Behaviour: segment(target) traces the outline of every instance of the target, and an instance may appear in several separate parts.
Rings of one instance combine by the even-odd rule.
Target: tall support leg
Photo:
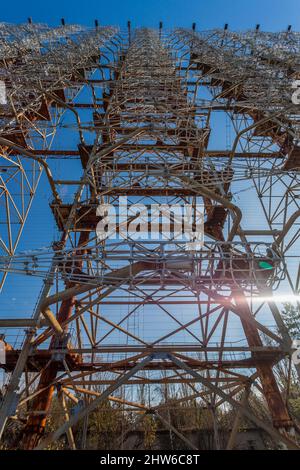
[[[292,427],[292,422],[290,418],[289,413],[282,397],[271,366],[265,363],[259,362],[256,367],[261,381],[264,393],[271,415],[274,427],[279,428],[288,429]],[[251,347],[264,346],[258,332],[252,322],[247,321],[247,319],[252,319],[252,315],[244,294],[240,289],[233,290],[233,297],[238,308],[241,313],[242,324],[249,346]],[[256,353],[254,351],[253,356],[255,357]]]
[[[28,330],[28,332],[21,352],[7,388],[6,392],[0,411],[0,438],[1,440],[8,417],[12,414],[12,410],[17,405],[18,397],[17,393],[19,388],[21,378],[25,368],[27,360],[32,348],[32,343],[36,333],[35,329]],[[42,304],[44,300],[49,294],[53,283],[54,267],[54,262],[41,292],[40,299],[37,305],[32,319],[38,321]]]
[[[59,367],[59,363],[53,360],[46,369],[42,372],[37,389],[37,391],[44,390],[35,397],[32,403],[32,410],[35,412],[29,417],[24,430],[24,436],[22,446],[25,449],[34,449],[44,434],[46,425],[47,418],[50,408],[55,390],[55,386],[50,384],[55,380]],[[62,303],[58,314],[58,318],[61,323],[71,315],[74,302],[74,297],[63,302]],[[52,339],[50,347],[53,348],[55,339]]]
[[[36,396],[32,404],[32,410],[35,412],[29,418],[24,431],[24,436],[22,446],[25,449],[32,449],[37,446],[45,431],[48,412],[49,412],[55,390],[54,385],[51,385],[57,375],[59,368],[59,362],[53,360],[46,369],[42,372],[38,386],[36,391],[44,390]],[[75,298],[72,297],[62,302],[57,317],[58,322],[61,324],[65,322],[71,316]],[[87,242],[89,236],[89,232],[81,232],[78,244],[80,246]],[[50,349],[55,347],[56,338],[53,337],[50,344]]]

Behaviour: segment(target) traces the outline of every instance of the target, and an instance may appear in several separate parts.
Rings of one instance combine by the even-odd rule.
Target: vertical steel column
[[[38,394],[33,401],[32,406],[32,410],[35,412],[29,418],[24,431],[24,436],[22,446],[25,449],[32,449],[36,447],[44,434],[46,425],[47,417],[55,390],[54,385],[51,385],[55,379],[59,369],[59,362],[52,360],[48,367],[42,372],[37,389]],[[73,297],[62,302],[57,317],[57,319],[60,324],[64,323],[71,315],[74,306],[75,298]],[[85,244],[88,240],[89,236],[89,232],[81,232],[78,244],[79,247]],[[50,349],[55,347],[56,338],[53,335],[49,348]],[[78,263],[78,268],[81,268],[82,262]]]
[[[284,428],[286,429],[291,428],[292,424],[287,408],[282,397],[271,366],[269,364],[258,362],[256,366],[268,406],[272,417],[273,425],[278,428]],[[234,289],[232,295],[238,309],[241,314],[241,320],[245,335],[247,339],[249,346],[253,347],[258,346],[264,346],[256,328],[253,323],[248,320],[253,318],[245,296],[241,289]],[[255,357],[257,353],[253,352],[253,357]]]

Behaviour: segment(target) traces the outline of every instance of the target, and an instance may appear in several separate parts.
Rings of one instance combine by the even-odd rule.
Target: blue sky
[[[52,0],[48,2],[37,0],[26,1],[22,0],[17,0],[13,2],[6,2],[1,8],[1,21],[16,22],[26,21],[29,16],[36,22],[46,22],[55,26],[63,16],[67,22],[77,22],[91,26],[96,17],[103,24],[117,24],[124,27],[129,18],[134,26],[156,26],[161,19],[166,27],[181,26],[189,26],[196,21],[198,29],[208,29],[214,27],[221,27],[228,22],[231,29],[240,29],[251,28],[260,23],[262,29],[273,31],[285,29],[288,24],[292,24],[294,30],[300,29],[299,0],[253,0],[249,1],[235,0],[153,0],[149,1],[143,0],[108,0],[104,1],[94,0],[64,0]]]

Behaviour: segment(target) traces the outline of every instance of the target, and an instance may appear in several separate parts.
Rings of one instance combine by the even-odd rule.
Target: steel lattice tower
[[[298,294],[299,269],[290,253],[297,255],[299,203],[299,106],[292,103],[293,82],[299,77],[299,34],[290,31],[281,33],[213,31],[130,29],[125,33],[115,28],[86,29],[75,25],[50,28],[43,25],[1,26],[1,76],[7,87],[8,104],[1,108],[0,146],[3,161],[2,222],[8,233],[3,235],[1,266],[4,277],[20,273],[44,277],[44,284],[32,317],[0,319],[0,328],[27,328],[21,349],[6,343],[6,362],[3,366],[9,376],[0,414],[2,432],[11,415],[25,421],[23,449],[44,448],[66,434],[70,448],[76,448],[72,428],[107,399],[138,412],[153,413],[188,445],[193,446],[183,434],[164,419],[155,389],[187,384],[190,394],[176,399],[178,403],[195,399],[211,412],[218,446],[218,409],[228,405],[237,411],[228,446],[232,447],[242,415],[270,435],[275,442],[297,449],[293,423],[275,370],[278,364],[288,365],[294,349],[273,294],[278,289]],[[176,214],[171,214],[168,238],[162,232],[165,213],[158,213],[154,223],[156,239],[133,237],[99,240],[96,224],[102,221],[108,203],[116,212],[115,232],[119,235],[131,224],[140,234],[152,227],[147,215],[151,207],[189,206],[204,208],[204,243],[193,247],[176,238]],[[51,190],[51,209],[61,236],[49,250],[14,254],[42,171],[46,174]],[[54,395],[59,400],[65,420],[51,435],[43,436]],[[246,402],[252,389],[264,397],[270,420],[263,420]],[[64,177],[56,177],[51,162],[80,158],[81,171],[78,166],[69,174],[63,164]],[[64,138],[52,150],[51,143],[67,126],[78,146],[66,149]],[[148,404],[138,401],[137,386],[146,387],[151,397]],[[225,119],[232,135],[226,150],[215,132],[226,134]],[[18,232],[11,234],[11,203],[18,216]],[[8,186],[18,184],[22,191],[22,198],[15,202]],[[249,191],[251,202],[239,203],[234,193]],[[253,204],[260,207],[262,217],[253,217],[246,210]],[[126,218],[119,203],[121,196],[131,210]],[[238,329],[241,340],[233,343],[234,330]],[[75,406],[71,416],[66,404]],[[64,198],[63,188],[71,188]]]

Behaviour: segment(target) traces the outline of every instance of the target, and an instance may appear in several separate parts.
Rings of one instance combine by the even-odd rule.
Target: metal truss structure
[[[113,34],[113,30],[108,28],[100,31],[84,31],[80,26],[63,26],[56,28],[50,28],[44,25],[29,24],[24,26],[1,24],[0,37],[1,82],[5,84],[6,96],[6,104],[2,105],[0,119],[1,139],[0,143],[1,153],[1,235],[0,242],[1,252],[10,256],[14,254],[33,200],[43,167],[49,171],[45,164],[45,158],[52,145],[55,131],[64,111],[68,108],[68,104],[78,93],[82,85],[77,83],[77,77],[85,70],[87,74],[91,73],[94,64],[98,59],[98,48],[105,39]],[[1,280],[0,288],[2,288],[6,276],[4,274]],[[53,185],[54,194],[57,194]],[[72,111],[77,116],[76,110]]]
[[[25,422],[22,446],[26,449],[43,449],[66,434],[70,448],[76,448],[72,428],[83,418],[86,427],[89,414],[105,400],[124,404],[124,412],[153,413],[190,447],[194,445],[159,414],[163,406],[156,390],[173,386],[178,403],[194,399],[213,412],[216,444],[218,440],[217,408],[230,407],[238,411],[227,448],[232,448],[241,415],[288,448],[297,448],[299,443],[276,370],[278,363],[291,368],[292,343],[273,294],[277,291],[298,294],[300,275],[296,246],[299,241],[299,170],[300,166],[299,107],[292,103],[293,83],[299,76],[300,33],[232,32],[226,29],[209,31],[132,29],[124,32],[108,27],[83,28],[75,25],[56,28],[31,24],[19,26],[1,24],[1,77],[7,88],[7,105],[1,107],[1,249],[0,268],[4,276],[28,275],[43,278],[43,288],[31,318],[0,318],[0,328],[26,328],[22,347],[16,348],[7,343],[5,370],[9,376],[0,414],[1,433],[12,416]],[[14,253],[43,170],[51,188],[51,209],[61,235],[51,248],[29,253]],[[195,213],[201,204],[204,211],[204,234],[201,244],[178,239],[176,214],[171,213],[168,237],[162,228],[168,206],[188,204]],[[54,395],[60,400],[65,422],[49,435],[43,435]],[[115,238],[98,239],[97,230],[109,203],[116,216]],[[270,420],[262,420],[246,401],[251,388],[264,399]],[[139,401],[138,385],[149,391],[149,403]],[[52,161],[60,161],[63,178],[55,176]],[[147,217],[152,207],[160,207],[153,224]],[[129,226],[134,228],[137,236],[122,236]],[[178,391],[185,383],[190,393],[183,398]],[[141,236],[154,226],[155,238]],[[69,169],[76,157],[82,168]],[[123,209],[124,200],[130,208],[128,218]],[[72,415],[68,414],[67,401],[74,405]],[[240,200],[238,194],[246,194],[246,200]],[[239,341],[233,342],[237,329]]]

